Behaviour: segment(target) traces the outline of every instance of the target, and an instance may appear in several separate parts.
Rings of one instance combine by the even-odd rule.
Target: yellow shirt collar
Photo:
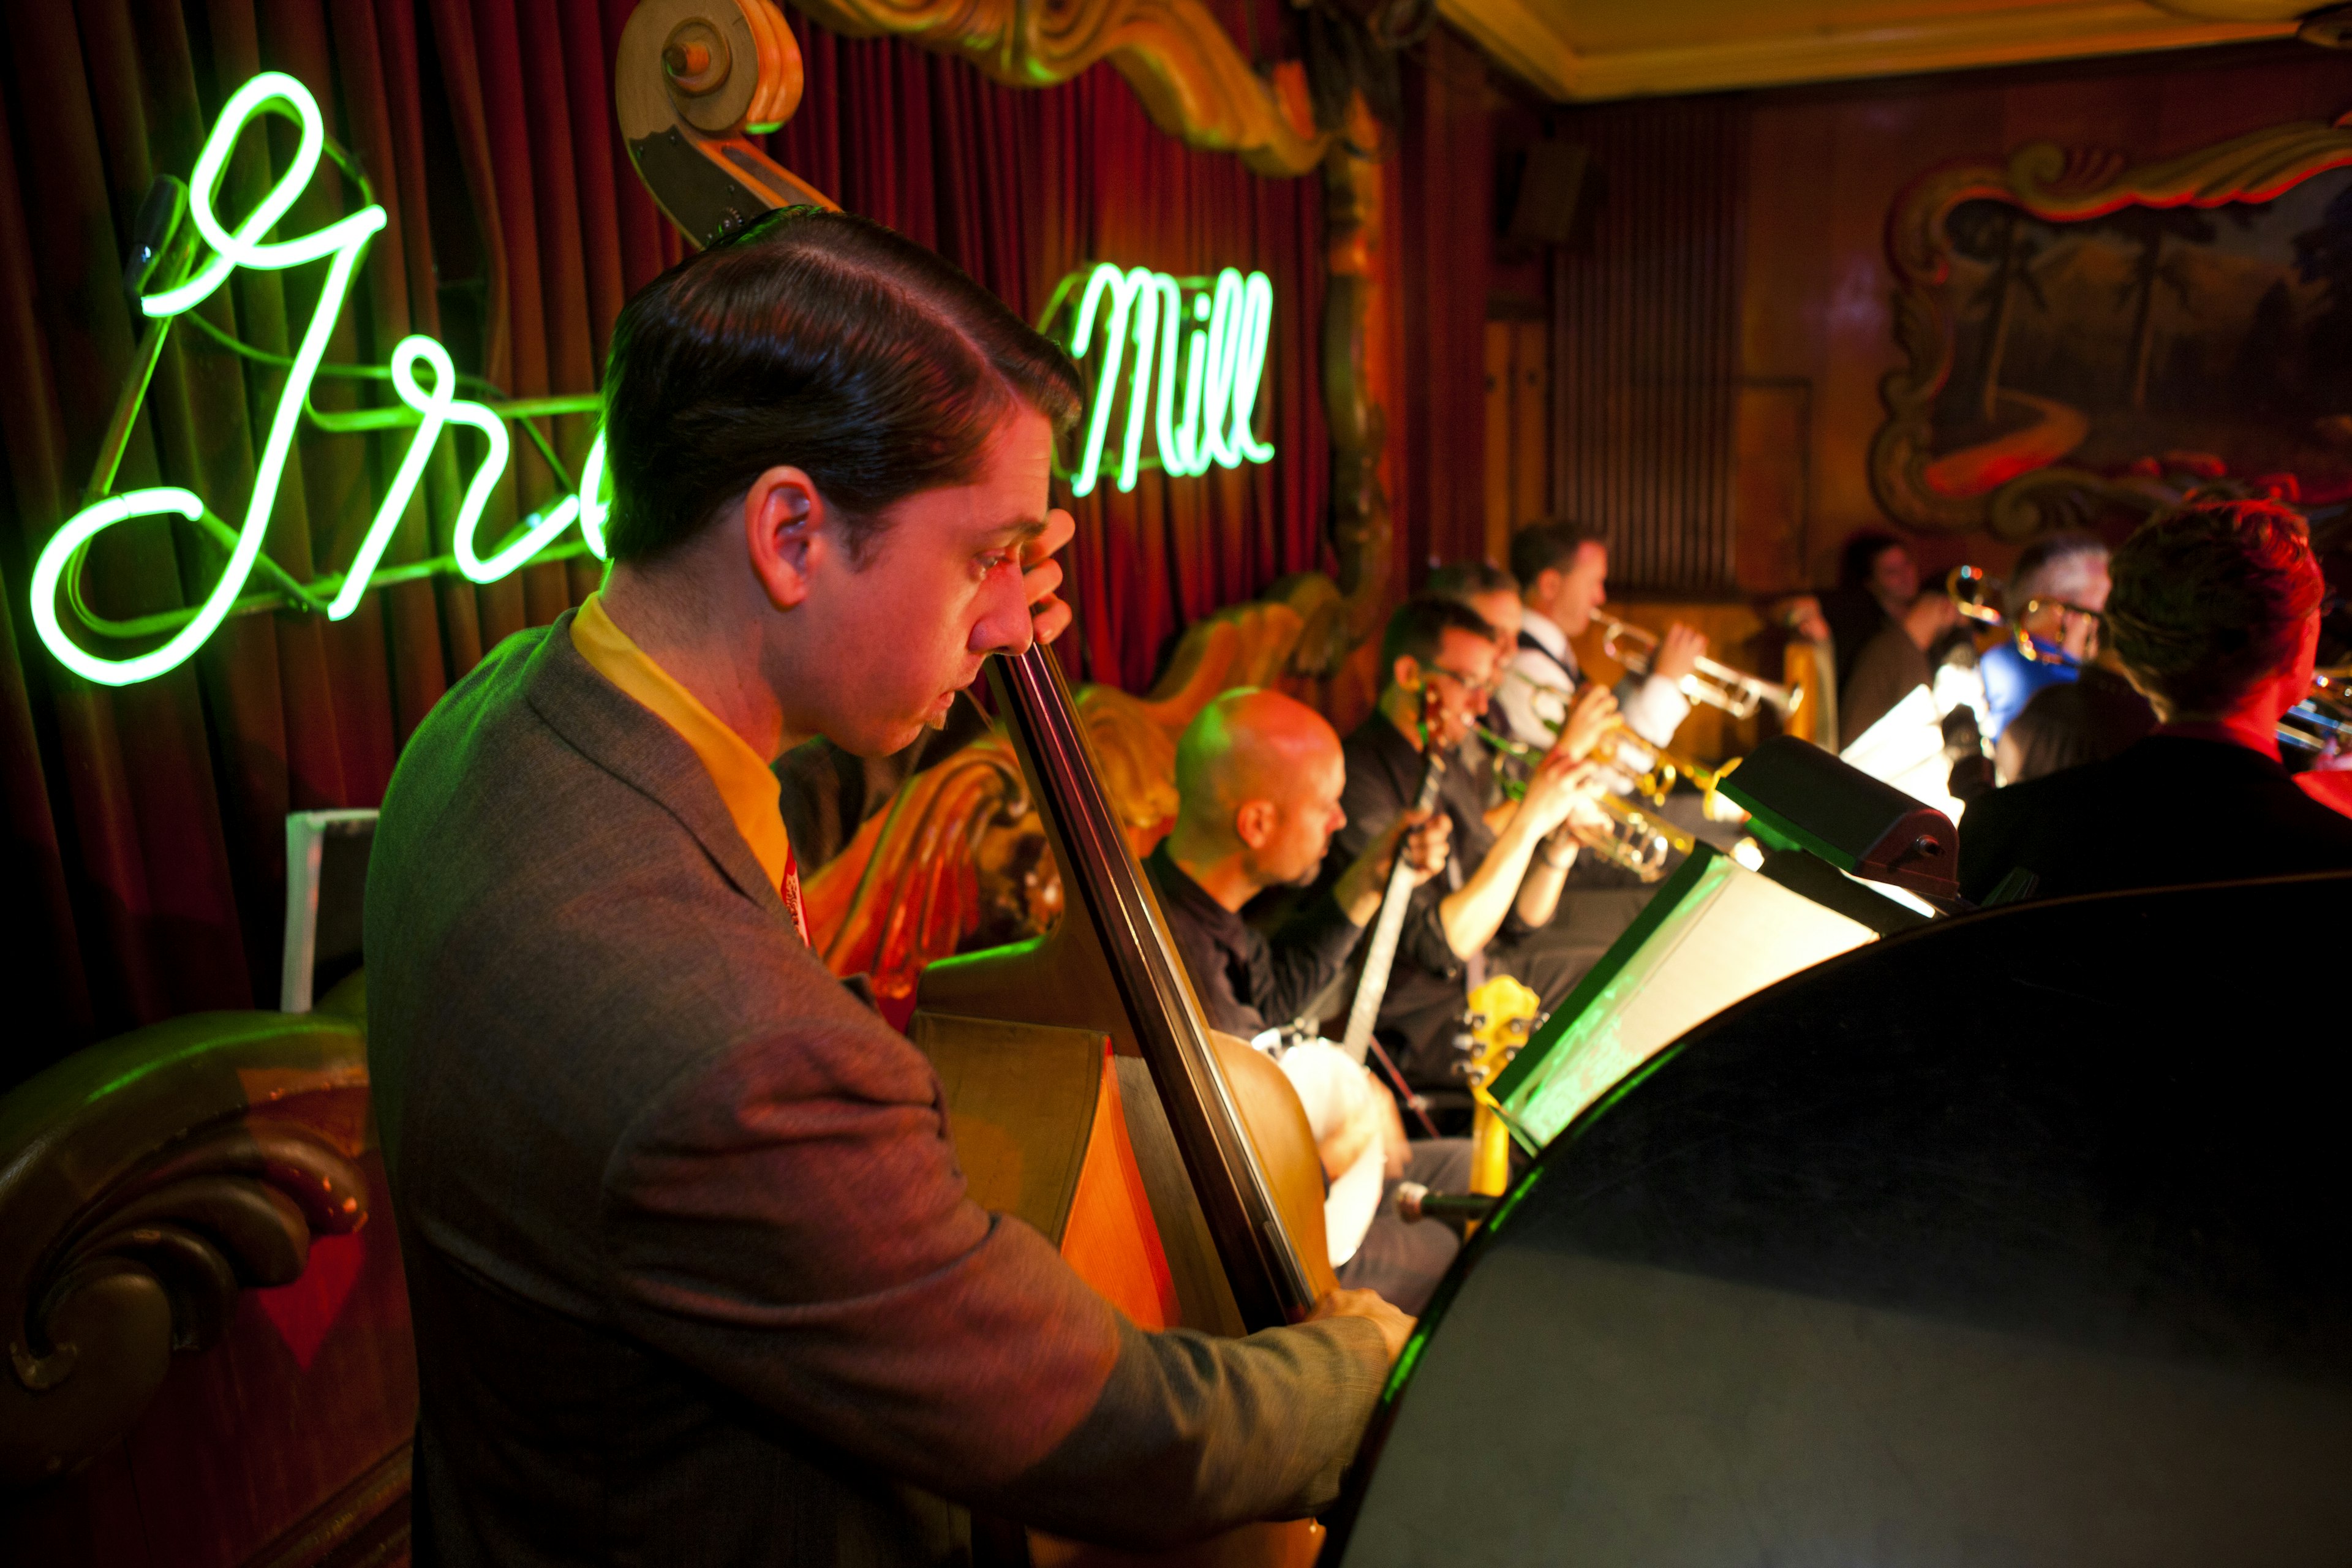
[[[733,822],[772,884],[782,894],[791,858],[790,841],[779,810],[780,783],[770,767],[747,742],[636,646],[606,615],[598,594],[592,594],[576,614],[570,630],[574,646],[587,662],[617,688],[669,724],[685,741],[708,771]]]

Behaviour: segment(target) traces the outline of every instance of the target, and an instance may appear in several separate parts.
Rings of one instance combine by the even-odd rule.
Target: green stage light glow
[[[1050,334],[1074,294],[1077,301],[1063,341],[1081,364],[1095,356],[1092,405],[1085,426],[1083,455],[1071,477],[1074,496],[1092,494],[1102,474],[1112,418],[1125,381],[1125,419],[1113,469],[1117,489],[1131,493],[1141,467],[1147,423],[1155,440],[1158,467],[1172,476],[1198,476],[1215,465],[1230,469],[1271,460],[1276,451],[1253,431],[1267,354],[1273,314],[1273,288],[1267,274],[1224,268],[1213,279],[1179,279],[1166,273],[1102,263],[1071,275],[1057,288],[1045,322]]]
[[[309,234],[272,240],[266,237],[299,199],[316,173],[325,143],[323,121],[312,93],[293,76],[264,71],[234,93],[195,161],[189,195],[190,216],[211,254],[186,279],[139,301],[154,331],[212,296],[238,267],[271,272],[332,258],[273,414],[241,526],[221,576],[194,613],[163,644],[136,657],[116,659],[95,657],[67,636],[57,602],[82,552],[107,528],[136,519],[175,515],[193,522],[205,514],[202,498],[178,486],[151,488],[98,499],[68,520],[39,553],[32,578],[32,607],[37,632],[61,663],[93,682],[122,687],[159,677],[189,658],[230,615],[257,565],[297,431],[333,331],[372,237],[387,225],[384,207],[373,204]],[[334,620],[347,618],[362,600],[445,426],[467,425],[483,436],[488,450],[468,484],[454,527],[453,563],[471,582],[493,583],[530,562],[577,520],[591,552],[603,559],[605,464],[601,431],[590,453],[582,491],[526,520],[520,534],[484,558],[476,537],[485,510],[509,461],[510,442],[499,410],[456,395],[459,378],[445,348],[430,337],[412,334],[395,346],[390,365],[394,391],[409,411],[340,426],[350,429],[415,423],[415,433],[326,613]],[[234,230],[222,222],[215,203],[226,166],[245,127],[265,112],[293,120],[300,132],[294,157],[260,202]],[[420,362],[433,374],[429,389],[417,377]]]

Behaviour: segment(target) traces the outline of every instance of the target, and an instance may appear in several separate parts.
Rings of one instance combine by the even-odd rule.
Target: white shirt
[[[1523,643],[1506,667],[1517,678],[1505,679],[1496,700],[1517,738],[1538,747],[1548,744],[1567,714],[1568,703],[1559,689],[1572,689],[1580,677],[1576,658],[1564,630],[1542,614],[1529,607],[1523,612],[1523,637],[1540,646],[1530,648]],[[1658,676],[1637,677],[1629,673],[1614,688],[1621,712],[1633,732],[1655,745],[1668,745],[1690,710],[1690,703],[1674,682]]]

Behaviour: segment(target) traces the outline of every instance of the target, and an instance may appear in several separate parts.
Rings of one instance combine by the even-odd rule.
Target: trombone
[[[1606,818],[1606,826],[1581,822],[1572,815],[1567,826],[1570,835],[1607,861],[1633,872],[1645,884],[1662,879],[1671,855],[1688,856],[1696,846],[1693,837],[1649,811],[1619,796],[1607,794],[1584,798]],[[1545,753],[1539,749],[1481,727],[1475,731],[1481,740],[1498,752],[1531,763],[1540,762]],[[1515,799],[1524,795],[1525,784],[1506,779],[1504,788]]]
[[[1776,683],[1703,656],[1697,659],[1693,674],[1679,683],[1685,695],[1722,710],[1734,719],[1747,719],[1768,702],[1784,721],[1802,705],[1803,689]],[[1591,620],[1602,629],[1602,650],[1633,674],[1646,677],[1652,670],[1660,638],[1655,633],[1596,611]]]

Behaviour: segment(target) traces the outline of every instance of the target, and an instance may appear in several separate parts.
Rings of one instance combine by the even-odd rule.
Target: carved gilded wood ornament
[[[1313,127],[1301,78],[1285,75],[1278,85],[1257,75],[1200,0],[794,0],[800,9],[833,31],[853,36],[894,36],[970,61],[992,79],[1017,87],[1055,86],[1106,59],[1130,84],[1157,126],[1198,148],[1235,153],[1256,173],[1276,175],[1302,175],[1319,165],[1331,138]]]

